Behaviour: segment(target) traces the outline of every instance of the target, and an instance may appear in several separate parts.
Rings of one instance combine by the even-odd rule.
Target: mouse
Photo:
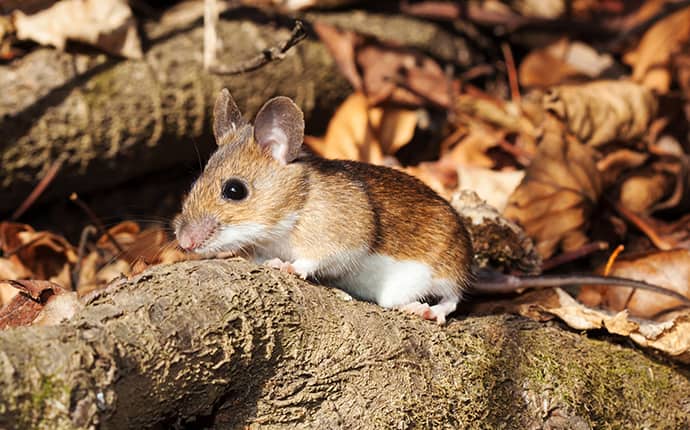
[[[174,218],[173,227],[180,247],[196,254],[238,253],[260,263],[341,289],[358,299],[376,303],[384,308],[398,309],[444,325],[470,287],[479,292],[498,293],[546,285],[544,281],[507,277],[477,280],[473,268],[473,252],[469,233],[457,212],[447,201],[418,179],[396,169],[354,161],[324,159],[303,149],[305,122],[303,112],[290,98],[280,96],[268,100],[257,113],[253,124],[246,121],[227,88],[221,90],[214,105],[212,131],[218,147],[182,202],[182,211]],[[645,288],[637,281],[591,276],[571,277],[551,276],[560,285],[577,284],[579,279],[592,283],[618,283]]]

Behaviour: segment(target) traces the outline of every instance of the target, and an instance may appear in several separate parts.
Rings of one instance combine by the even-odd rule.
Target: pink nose
[[[189,222],[182,225],[177,233],[177,236],[179,244],[182,248],[188,251],[194,251],[203,245],[212,235],[217,225],[215,221],[209,218],[205,218],[201,220]]]

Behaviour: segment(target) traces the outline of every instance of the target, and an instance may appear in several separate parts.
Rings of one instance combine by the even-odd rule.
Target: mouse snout
[[[183,223],[177,232],[178,241],[180,246],[187,251],[195,251],[202,247],[214,234],[218,224],[214,219],[206,217],[200,220]]]

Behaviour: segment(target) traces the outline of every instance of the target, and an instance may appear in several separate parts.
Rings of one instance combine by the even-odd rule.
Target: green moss
[[[38,388],[34,390],[31,398],[27,399],[18,405],[9,405],[9,410],[14,410],[18,409],[22,412],[19,416],[20,420],[17,423],[18,428],[47,429],[52,429],[71,428],[70,423],[56,424],[55,417],[45,415],[47,411],[53,411],[53,407],[46,407],[46,402],[53,402],[63,400],[68,402],[70,391],[68,387],[58,383],[53,377],[44,375]]]
[[[576,415],[583,418],[594,428],[624,428],[629,427],[680,428],[687,424],[687,417],[679,406],[677,413],[660,417],[654,413],[658,410],[669,409],[668,405],[681,405],[684,399],[672,397],[674,380],[681,376],[673,368],[649,361],[639,361],[639,352],[622,347],[613,354],[596,346],[602,342],[572,333],[568,336],[537,336],[533,333],[523,332],[517,342],[516,351],[519,365],[515,369],[523,382],[524,387],[538,399],[540,393],[548,392],[552,402],[551,408],[556,408],[571,416]],[[564,355],[563,350],[577,350],[577,355]],[[620,387],[636,387],[627,390]]]

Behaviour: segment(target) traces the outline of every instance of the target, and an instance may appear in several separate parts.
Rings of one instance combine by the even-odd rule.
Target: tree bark
[[[350,300],[338,291],[302,282],[295,277],[238,260],[206,260],[154,267],[137,277],[98,294],[71,320],[56,327],[30,327],[0,332],[0,428],[164,428],[186,424],[220,428],[586,428],[598,427],[687,428],[690,415],[688,371],[666,366],[636,350],[564,330],[556,324],[540,324],[512,316],[462,317],[443,327],[397,311],[382,309],[373,304]]]

